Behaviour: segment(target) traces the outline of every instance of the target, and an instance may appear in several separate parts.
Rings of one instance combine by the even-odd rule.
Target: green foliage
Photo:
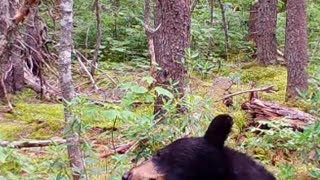
[[[279,180],[294,180],[294,170],[293,166],[289,164],[285,164],[284,166],[280,167],[280,175]]]
[[[267,152],[271,155],[277,154],[277,150],[281,149],[286,157],[292,155],[291,153],[295,151],[299,153],[299,157],[302,159],[305,164],[313,164],[312,168],[309,171],[309,175],[315,178],[319,178],[319,171],[320,149],[319,145],[320,139],[320,121],[316,121],[315,123],[310,125],[304,129],[304,132],[293,131],[288,124],[277,122],[265,122],[261,125],[265,125],[269,128],[267,129],[254,128],[250,130],[253,132],[259,132],[260,136],[254,136],[246,140],[243,145],[251,149],[258,149],[261,151]],[[280,167],[280,179],[294,179],[295,172],[292,165],[285,164],[283,167]],[[258,155],[257,157],[262,157]]]
[[[193,12],[192,27],[192,34],[191,49],[196,49],[199,53],[199,60],[208,61],[212,60],[219,57],[225,57],[225,38],[222,23],[222,18],[221,13],[219,8],[214,8],[213,20],[213,24],[209,23],[210,17],[210,12],[204,1],[198,5],[197,9]],[[238,5],[230,3],[225,6],[226,10],[226,15],[228,19],[230,40],[231,48],[228,52],[235,55],[234,59],[237,61],[241,61],[248,60],[248,58],[252,56],[253,50],[253,44],[247,41],[248,27],[247,21],[248,17],[248,13],[244,11],[233,11],[233,7]],[[236,55],[240,53],[245,53],[245,57],[238,59]]]
[[[320,104],[320,92],[319,94],[320,88],[320,74],[318,69],[310,79],[309,82],[310,82],[309,87],[309,91],[305,92],[299,92],[299,94],[302,98],[302,103],[309,105],[307,106],[307,111],[308,111],[316,116],[320,114],[320,108],[319,110]]]
[[[124,1],[118,6],[105,0],[101,1],[103,6],[101,14],[102,24],[102,44],[99,55],[101,61],[115,61],[119,62],[132,60],[137,61],[145,60],[147,55],[147,43],[143,28],[143,1],[134,1],[130,0]],[[91,1],[83,1],[77,0],[75,3],[75,23],[76,27],[74,28],[75,46],[85,51],[90,55],[93,56],[95,42],[97,35],[95,17],[95,13],[93,10]]]
[[[202,136],[214,114],[223,113],[228,113],[235,117],[235,124],[232,135],[228,142],[233,147],[251,154],[269,166],[279,149],[284,154],[281,160],[275,162],[278,169],[274,171],[280,179],[294,179],[299,169],[291,159],[300,159],[307,167],[310,176],[320,179],[319,159],[320,125],[319,121],[305,129],[303,133],[293,131],[287,123],[265,122],[260,125],[267,126],[268,130],[261,128],[253,128],[248,132],[242,133],[246,128],[249,115],[240,109],[241,103],[245,98],[241,96],[234,97],[234,107],[228,108],[220,104],[213,103],[213,99],[205,93],[210,89],[202,86],[211,87],[212,83],[213,72],[217,72],[222,75],[231,77],[236,80],[235,90],[241,90],[248,87],[249,82],[256,82],[258,87],[274,84],[279,91],[274,94],[261,94],[262,99],[283,102],[285,96],[287,72],[285,68],[280,66],[260,67],[255,64],[247,69],[235,63],[252,60],[254,46],[247,39],[249,8],[256,1],[246,0],[231,0],[225,3],[231,43],[229,62],[225,62],[225,42],[220,7],[215,3],[212,24],[210,20],[210,11],[206,1],[200,1],[192,16],[192,35],[191,48],[186,51],[186,60],[185,65],[189,68],[188,75],[199,75],[208,82],[190,84],[191,87],[197,86],[197,90],[189,94],[183,99],[174,99],[177,81],[166,87],[147,88],[155,81],[152,77],[143,75],[136,76],[133,64],[145,69],[149,58],[146,38],[143,27],[143,15],[144,1],[126,0],[117,5],[114,1],[102,0],[102,28],[103,36],[99,54],[100,68],[114,74],[119,79],[118,90],[124,93],[118,104],[102,103],[97,105],[83,96],[78,97],[68,104],[68,108],[73,112],[74,118],[70,130],[79,130],[82,138],[101,143],[105,149],[113,150],[114,146],[119,146],[137,142],[137,148],[125,154],[116,154],[102,161],[91,146],[86,142],[82,145],[87,166],[87,172],[90,177],[100,177],[105,174],[104,179],[117,179],[133,165],[132,161],[141,161],[145,158],[149,158],[154,152],[176,139],[185,136]],[[35,94],[31,91],[27,91],[13,98],[15,106],[15,114],[5,114],[5,120],[0,123],[0,135],[2,140],[14,140],[20,138],[48,139],[53,136],[60,135],[64,124],[63,117],[63,106],[54,104],[41,104],[33,98]],[[69,163],[66,151],[66,145],[45,147],[46,155],[28,157],[20,150],[0,147],[0,179],[21,179],[21,175],[27,174],[26,179],[70,179]],[[319,115],[320,99],[319,87],[320,81],[319,73],[320,41],[319,37],[320,27],[318,2],[309,0],[307,12],[309,20],[308,24],[310,68],[309,69],[311,86],[309,91],[301,95],[303,98],[302,102],[310,113]],[[74,47],[86,54],[89,60],[93,54],[97,36],[95,16],[92,6],[92,1],[75,0],[74,7]],[[283,1],[279,1],[278,25],[277,29],[278,47],[283,50],[285,42],[285,5]],[[157,121],[152,112],[157,95],[163,95],[165,112],[163,121]],[[183,114],[177,114],[177,104],[183,105],[188,110]],[[48,16],[45,20],[50,29],[54,29],[52,22]],[[106,79],[99,87],[105,86],[115,88]],[[240,148],[238,141],[233,140],[246,137]],[[92,132],[96,128],[104,129],[102,133]],[[49,30],[49,35],[55,39],[55,32]],[[144,76],[139,83],[136,77]]]

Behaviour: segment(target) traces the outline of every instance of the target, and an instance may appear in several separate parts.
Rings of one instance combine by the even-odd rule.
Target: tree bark
[[[286,94],[287,100],[294,99],[298,97],[298,91],[304,92],[308,90],[308,77],[307,73],[308,61],[307,46],[308,42],[307,37],[307,23],[306,4],[306,0],[291,0],[287,2],[287,11],[286,34],[285,57],[287,63],[288,75],[287,86],[287,92]]]
[[[71,64],[72,41],[73,21],[73,0],[61,0],[61,17],[62,15],[61,24],[61,30],[59,58],[59,65],[60,83],[62,95],[65,101],[69,102],[73,99],[74,95],[74,89],[72,81]],[[68,153],[70,160],[70,165],[72,169],[72,173],[73,179],[77,180],[84,176],[85,176],[85,168],[84,161],[81,150],[80,145],[79,139],[80,139],[79,135],[78,130],[73,127],[73,120],[74,118],[72,114],[65,103],[64,111],[65,121],[65,130],[64,130],[67,142],[67,147]],[[77,172],[74,171],[76,168]]]
[[[256,43],[257,47],[257,58],[260,64],[267,65],[274,64],[276,60],[277,48],[276,35],[277,13],[277,0],[259,0],[257,30],[257,39]]]
[[[21,90],[23,86],[23,70],[23,64],[20,56],[21,50],[17,48],[19,44],[18,41],[20,38],[17,27],[13,22],[11,17],[13,17],[15,12],[17,3],[16,1],[0,0],[1,7],[0,8],[0,68],[0,101],[4,102],[8,106],[10,110],[13,108],[10,102],[9,98],[8,93],[15,92]]]
[[[178,1],[174,0],[159,0],[156,3],[155,20],[156,28],[160,24],[162,25],[156,33],[154,37],[156,61],[160,68],[156,74],[156,85],[164,87],[171,85],[173,85],[169,83],[176,83],[176,86],[174,87],[178,92],[176,97],[179,98],[183,97],[185,89],[185,79],[187,71],[184,65],[185,58],[184,53],[185,50],[190,47],[190,33],[191,19],[190,0],[182,0]],[[155,107],[155,113],[162,111],[162,97],[158,96],[157,101]]]
[[[9,4],[8,0],[0,0],[1,5],[0,8],[0,98],[2,102],[5,102],[7,98],[7,91],[5,81],[5,75],[8,69],[9,64],[8,59],[9,59],[8,48],[8,38],[7,40],[8,33],[8,29],[10,24],[9,19],[10,15],[9,14]]]
[[[249,40],[253,41],[256,45],[257,41],[256,43],[257,38],[257,34],[258,28],[257,29],[258,13],[259,3],[255,3],[255,4],[251,6],[250,10],[249,21]]]

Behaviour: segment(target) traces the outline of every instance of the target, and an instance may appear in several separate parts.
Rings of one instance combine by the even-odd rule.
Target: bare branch
[[[273,89],[273,87],[276,85],[270,85],[270,86],[262,88],[259,88],[247,90],[234,93],[228,95],[222,98],[215,101],[213,102],[215,103],[228,98],[242,94],[254,92],[260,91],[271,92],[275,91]]]
[[[74,54],[75,54],[77,58],[79,63],[84,71],[85,71],[89,78],[95,90],[98,91],[99,89],[97,86],[95,81],[92,75],[91,73],[90,75],[90,73],[86,67],[82,62],[81,58],[79,57],[75,51],[74,50]]]

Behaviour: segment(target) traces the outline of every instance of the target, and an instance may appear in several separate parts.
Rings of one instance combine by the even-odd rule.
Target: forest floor
[[[121,174],[126,171],[133,165],[131,160],[135,158],[141,149],[147,149],[141,156],[149,157],[155,151],[171,141],[183,136],[199,136],[203,134],[212,116],[221,113],[231,114],[235,119],[235,125],[227,145],[238,150],[249,154],[262,163],[280,179],[293,176],[297,179],[307,179],[308,170],[312,165],[303,163],[298,157],[295,151],[284,148],[272,146],[273,140],[263,139],[265,143],[263,147],[256,146],[259,141],[259,137],[251,132],[255,127],[248,126],[249,115],[241,109],[241,105],[249,99],[249,94],[244,94],[233,97],[233,106],[227,107],[221,102],[213,102],[222,97],[213,86],[216,79],[220,77],[227,77],[233,80],[235,84],[231,87],[231,93],[250,89],[250,83],[255,82],[255,87],[263,87],[274,85],[277,93],[259,93],[259,98],[298,108],[303,111],[308,111],[309,104],[305,103],[288,104],[284,103],[286,87],[286,68],[279,66],[261,67],[254,65],[237,65],[223,66],[221,70],[204,75],[194,71],[189,75],[189,93],[193,95],[187,100],[193,105],[189,114],[182,117],[170,115],[169,120],[155,129],[149,120],[152,116],[153,108],[150,104],[139,104],[129,111],[123,107],[121,101],[126,93],[120,89],[121,85],[134,82],[141,86],[146,86],[145,78],[148,74],[148,69],[141,67],[126,66],[121,64],[113,67],[105,68],[107,74],[115,80],[115,84],[102,74],[99,75],[98,87],[104,91],[93,92],[89,80],[83,81],[88,77],[75,75],[76,92],[85,94],[85,98],[79,100],[75,111],[83,122],[83,132],[81,136],[91,144],[86,153],[89,157],[92,153],[95,158],[88,159],[89,174],[95,179],[104,179],[108,176],[112,179],[118,179]],[[63,106],[57,103],[40,101],[32,90],[27,90],[10,98],[15,106],[13,113],[0,113],[0,139],[10,141],[53,139],[61,139],[63,135],[64,120],[63,115]],[[13,158],[12,162],[0,163],[0,169],[4,169],[19,173],[23,176],[33,172],[35,177],[51,177],[50,173],[55,174],[62,167],[66,168],[68,165],[64,146],[55,146],[51,147],[23,148],[10,155],[24,154],[25,159],[19,160]],[[112,156],[114,148],[119,148],[139,142],[139,146],[126,154],[116,154]],[[115,104],[96,105],[88,103],[87,98],[93,102],[115,102]],[[42,168],[42,174],[33,169],[23,168],[27,164],[31,164],[33,168]],[[136,121],[128,120],[123,116],[132,116],[138,117]],[[148,139],[149,142],[143,142],[142,144],[149,144],[147,148],[141,148],[143,139]],[[146,127],[153,130],[146,132]],[[112,120],[107,117],[114,116]],[[102,154],[105,158],[99,158]],[[180,119],[174,122],[175,118]]]

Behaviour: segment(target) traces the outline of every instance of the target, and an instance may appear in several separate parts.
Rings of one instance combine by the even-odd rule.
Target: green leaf
[[[134,119],[136,117],[134,113],[133,112],[124,110],[125,111],[121,111],[121,118],[125,120]]]
[[[112,120],[116,119],[117,115],[118,117],[119,112],[113,109],[109,110],[108,110],[103,113],[106,119],[107,118],[108,120]]]
[[[153,77],[149,76],[145,76],[147,77],[143,77],[142,80],[147,82],[149,86],[150,85],[154,82],[154,81]]]
[[[133,86],[132,88],[131,86],[131,89],[134,93],[141,94],[145,93],[149,90],[144,87],[140,86]]]
[[[159,96],[160,95],[166,96],[172,99],[174,96],[171,92],[161,87],[155,87],[155,90]]]
[[[8,156],[8,155],[9,154],[5,153],[4,148],[0,147],[0,163],[4,163],[6,159]]]

